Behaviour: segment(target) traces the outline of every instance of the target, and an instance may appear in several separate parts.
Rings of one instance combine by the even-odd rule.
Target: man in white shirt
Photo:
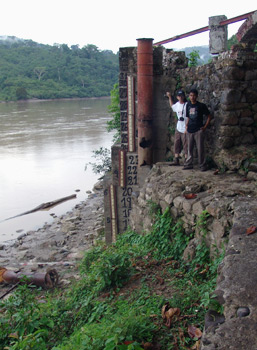
[[[168,91],[166,94],[169,99],[169,103],[171,108],[172,108],[173,112],[175,112],[178,120],[177,121],[176,129],[175,134],[174,149],[175,157],[174,162],[170,165],[174,165],[176,166],[180,165],[179,160],[180,154],[182,150],[182,145],[184,150],[185,160],[187,157],[188,149],[186,133],[186,124],[187,120],[186,115],[186,105],[187,103],[184,91],[183,90],[179,90],[176,95],[178,102],[174,103],[174,102],[170,93]]]

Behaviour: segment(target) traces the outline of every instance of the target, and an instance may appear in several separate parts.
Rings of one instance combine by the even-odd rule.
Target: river
[[[1,128],[0,149],[0,242],[9,241],[30,230],[35,230],[47,223],[51,223],[54,215],[61,215],[72,209],[76,204],[86,199],[88,195],[86,192],[92,190],[94,184],[98,181],[99,175],[94,174],[90,165],[85,169],[85,165],[90,162],[94,163],[93,152],[101,147],[111,148],[113,134],[106,131],[106,123],[110,118],[107,109],[111,99],[79,99],[77,100],[62,100],[7,103],[0,103],[0,124]],[[41,211],[7,220],[12,217],[33,209],[41,204],[56,200],[76,193],[76,198],[65,202],[47,210]]]

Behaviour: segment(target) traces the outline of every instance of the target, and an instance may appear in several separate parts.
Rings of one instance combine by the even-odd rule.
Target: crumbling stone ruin
[[[185,230],[196,232],[195,237],[189,244],[183,257],[190,260],[200,235],[197,222],[203,212],[208,213],[208,226],[206,240],[211,249],[226,248],[226,255],[220,268],[216,294],[224,308],[223,320],[209,321],[216,318],[211,315],[206,316],[205,330],[201,345],[203,350],[222,349],[257,349],[256,329],[257,319],[257,304],[256,300],[257,280],[256,254],[257,242],[257,234],[245,235],[248,227],[256,227],[257,211],[256,185],[257,181],[257,54],[254,50],[257,40],[257,12],[253,12],[240,28],[238,34],[239,44],[234,46],[230,50],[226,50],[226,28],[219,25],[225,16],[210,17],[210,52],[215,54],[211,62],[199,67],[188,67],[188,60],[183,52],[175,52],[160,46],[152,46],[153,39],[138,39],[138,47],[121,48],[119,84],[121,121],[121,143],[112,146],[112,174],[105,178],[105,221],[106,243],[115,242],[117,235],[122,233],[130,226],[140,234],[150,229],[152,223],[147,210],[148,201],[156,202],[164,211],[168,206],[175,220],[182,219]],[[167,90],[173,94],[181,88],[188,94],[191,88],[196,88],[199,92],[199,100],[207,105],[213,118],[206,132],[206,148],[209,171],[203,174],[196,170],[184,173],[182,169],[169,167],[173,155],[174,132],[175,126],[168,102],[164,96]],[[187,192],[196,194],[193,199],[187,200],[185,196]]]

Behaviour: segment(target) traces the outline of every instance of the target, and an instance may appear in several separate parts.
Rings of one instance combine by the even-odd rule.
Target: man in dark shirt
[[[209,124],[211,119],[210,113],[207,107],[204,103],[197,101],[198,93],[197,89],[191,89],[189,95],[190,101],[187,103],[186,110],[187,121],[186,130],[188,141],[188,156],[183,169],[187,170],[193,168],[193,157],[194,141],[196,144],[198,155],[198,160],[199,166],[201,171],[207,171],[206,165],[204,149],[204,134],[205,130]],[[207,115],[207,120],[205,124],[203,124],[203,117]]]

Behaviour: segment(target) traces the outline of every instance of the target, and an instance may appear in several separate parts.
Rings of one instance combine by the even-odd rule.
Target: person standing
[[[173,112],[175,112],[178,120],[177,121],[176,129],[175,134],[174,149],[175,157],[174,162],[170,165],[174,165],[176,166],[180,165],[179,160],[180,154],[182,150],[182,145],[183,147],[184,152],[185,156],[185,160],[187,158],[188,146],[187,148],[186,126],[187,119],[186,116],[186,107],[187,103],[185,94],[183,90],[179,90],[176,95],[178,102],[174,103],[170,93],[168,92],[167,91],[166,95],[169,99],[169,103],[171,108],[172,108]]]
[[[189,102],[187,103],[186,110],[187,123],[186,124],[186,131],[188,143],[188,156],[183,169],[187,170],[193,168],[193,156],[194,144],[196,144],[198,156],[198,163],[201,171],[207,171],[205,156],[204,145],[204,133],[210,122],[211,118],[210,112],[205,104],[197,101],[198,95],[198,91],[195,89],[191,89],[189,95]],[[203,119],[206,115],[207,119],[204,125]]]

